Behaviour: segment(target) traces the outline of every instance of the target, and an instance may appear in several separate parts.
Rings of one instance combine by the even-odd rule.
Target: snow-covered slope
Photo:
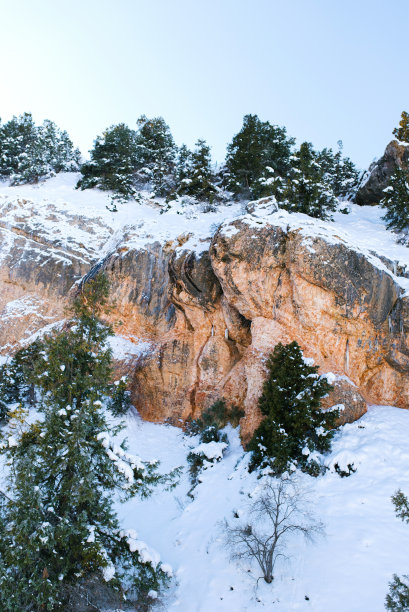
[[[315,513],[325,524],[325,535],[312,545],[296,538],[290,541],[289,550],[290,560],[278,565],[272,585],[256,580],[261,575],[257,567],[229,562],[222,540],[219,523],[225,518],[234,522],[233,513],[237,512],[244,517],[249,495],[261,486],[254,473],[249,475],[246,469],[247,462],[236,431],[229,430],[230,446],[224,460],[203,473],[201,482],[195,490],[193,502],[187,495],[189,484],[186,471],[175,491],[165,493],[158,492],[146,501],[133,500],[118,510],[128,528],[134,528],[140,537],[154,547],[165,561],[173,566],[176,583],[163,598],[163,609],[184,612],[238,612],[262,610],[285,612],[300,610],[315,612],[381,612],[384,608],[384,599],[393,573],[401,574],[408,571],[407,552],[409,545],[409,527],[396,518],[390,498],[398,487],[409,493],[409,455],[407,444],[409,425],[409,412],[390,407],[372,406],[363,418],[340,429],[333,444],[333,451],[326,461],[328,465],[354,463],[358,472],[347,478],[341,478],[332,471],[317,479],[303,475],[300,479],[314,505]],[[179,465],[186,465],[186,456],[193,442],[174,427],[143,422],[138,417],[128,416],[127,431],[131,452],[138,453],[145,459],[160,458],[164,472]]]
[[[148,193],[143,193],[140,202],[131,201],[118,205],[118,213],[108,210],[111,200],[110,194],[96,189],[83,191],[74,189],[80,175],[73,173],[61,173],[55,177],[37,185],[22,185],[10,188],[6,182],[0,182],[0,226],[5,229],[20,228],[35,234],[56,247],[74,248],[95,261],[124,243],[129,248],[137,248],[156,241],[163,244],[184,235],[185,242],[190,239],[188,247],[200,250],[208,248],[210,237],[221,222],[236,217],[241,211],[241,205],[222,206],[216,212],[203,214],[200,205],[185,206],[175,206],[166,212],[167,207],[163,199],[151,199]],[[10,246],[4,242],[0,251],[0,258]]]
[[[91,258],[101,258],[122,243],[131,248],[137,248],[154,241],[163,243],[184,237],[183,247],[200,252],[209,246],[209,239],[222,222],[227,223],[243,214],[243,205],[235,203],[218,207],[216,212],[203,213],[201,205],[175,206],[167,207],[163,199],[152,199],[148,193],[143,193],[140,202],[131,201],[118,205],[118,213],[107,209],[111,200],[110,194],[96,189],[83,191],[74,189],[80,175],[73,173],[62,173],[38,185],[23,185],[11,187],[5,182],[0,182],[0,226],[6,228],[27,226],[32,232],[39,233],[43,240],[67,248],[74,244],[79,248],[86,250]],[[257,225],[261,223],[281,224],[292,229],[298,228],[306,238],[318,236],[332,243],[341,242],[364,254],[384,270],[380,256],[395,262],[400,271],[409,270],[409,249],[405,246],[397,244],[395,235],[386,229],[382,219],[383,211],[379,206],[361,206],[347,204],[350,214],[335,213],[333,222],[325,222],[300,214],[283,211],[272,213],[268,207],[256,210],[254,215],[245,215],[246,220]],[[406,278],[402,283],[406,288]],[[3,243],[2,250],[8,247]]]

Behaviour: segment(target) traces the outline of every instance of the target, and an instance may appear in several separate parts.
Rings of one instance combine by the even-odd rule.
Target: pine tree
[[[108,128],[102,135],[97,137],[94,143],[94,147],[90,152],[91,160],[83,164],[81,168],[82,177],[78,182],[77,187],[83,190],[97,187],[102,190],[111,190],[117,195],[119,200],[126,200],[136,195],[135,182],[135,177],[137,166],[136,132],[123,123]]]
[[[331,188],[335,196],[342,198],[350,197],[354,192],[358,184],[359,172],[351,160],[347,157],[343,157],[342,153],[343,149],[343,144],[341,140],[338,143],[338,151],[334,154],[333,150],[325,148],[321,151],[317,153],[316,160],[321,168],[323,179]]]
[[[409,576],[407,575],[400,577],[394,574],[392,582],[389,585],[389,592],[386,597],[385,605],[386,609],[395,612],[401,612],[409,610]],[[406,523],[409,523],[409,501],[402,491],[398,490],[392,497],[392,501],[395,508],[396,516]]]
[[[184,159],[182,158],[184,165],[183,170],[179,164],[178,169],[181,176],[184,175],[178,186],[177,191],[178,195],[188,195],[193,197],[200,201],[212,201],[217,192],[214,174],[212,170],[210,148],[204,140],[197,140],[194,151],[188,155],[187,149],[182,152]]]
[[[388,228],[398,231],[408,230],[409,224],[409,173],[407,169],[397,167],[391,177],[388,185],[384,190],[384,195],[379,204],[387,210],[384,218]]]
[[[316,218],[326,219],[330,217],[330,213],[335,210],[337,204],[337,200],[331,187],[326,181],[321,167],[317,159],[317,155],[310,143],[305,142],[301,144],[300,148],[292,157],[292,166],[288,178],[283,180],[275,189],[275,194],[281,207],[293,212],[300,212]]]
[[[27,403],[31,405],[35,404],[35,391],[33,381],[33,372],[43,346],[41,340],[37,340],[31,344],[17,351],[11,360],[0,367],[0,421],[9,418],[9,404]]]
[[[137,153],[137,170],[139,181],[141,185],[150,184],[156,196],[166,196],[172,189],[174,185],[174,177],[175,163],[177,151],[170,129],[162,117],[157,117],[149,119],[144,115],[137,120],[138,130],[136,139]]]
[[[243,125],[239,133],[235,135],[228,147],[225,166],[226,170],[225,181],[229,189],[238,197],[260,197],[262,190],[259,180],[265,178],[265,170],[267,166],[282,177],[286,176],[290,166],[290,159],[291,149],[295,141],[287,136],[285,128],[276,126],[269,123],[260,121],[257,115],[246,115],[243,120]]]
[[[189,171],[192,154],[191,152],[185,144],[182,144],[178,151],[176,166],[175,177],[176,183],[178,186],[182,185],[186,178],[188,178]]]
[[[127,452],[125,443],[116,444],[113,438],[120,428],[109,425],[103,406],[111,374],[111,351],[105,344],[112,330],[99,319],[108,300],[108,285],[105,276],[99,276],[85,285],[74,305],[74,316],[67,329],[44,340],[44,347],[36,364],[34,376],[41,395],[38,406],[44,418],[20,430],[10,428],[2,448],[9,460],[10,470],[7,494],[3,494],[0,516],[0,601],[2,610],[13,612],[24,610],[60,610],[77,609],[73,603],[76,595],[90,596],[87,586],[96,580],[121,594],[126,584],[140,591],[156,590],[166,575],[155,556],[149,555],[146,545],[136,539],[136,534],[122,531],[113,508],[113,493],[118,492],[126,499],[136,494],[148,496],[153,485],[163,478],[156,473],[156,462],[145,463]]]
[[[30,113],[25,113],[19,117],[14,117],[8,122],[0,126],[0,177],[9,178],[12,185],[34,183],[41,179],[46,178],[52,173],[57,173],[61,171],[77,171],[79,167],[80,154],[78,149],[74,149],[73,145],[66,132],[61,131],[53,122],[46,120],[42,126],[36,126]]]
[[[296,341],[286,345],[277,344],[267,363],[269,374],[264,386],[258,405],[264,419],[256,430],[248,447],[252,452],[251,469],[270,467],[275,474],[280,474],[296,465],[313,476],[321,473],[321,467],[314,457],[314,452],[323,453],[330,450],[336,419],[338,415],[337,411],[320,411],[320,400],[332,389],[326,379],[318,376],[318,366],[309,365]]]
[[[129,390],[127,388],[127,377],[123,376],[120,380],[115,381],[112,387],[111,398],[108,405],[111,413],[115,416],[121,416],[127,413],[131,406],[131,399]]]
[[[399,123],[399,128],[395,128],[393,131],[393,135],[400,141],[407,143],[409,143],[409,115],[407,112],[403,111],[401,115],[401,119]]]
[[[55,123],[49,120],[45,120],[39,130],[40,147],[44,152],[45,160],[50,170],[55,173],[64,172],[76,172],[80,169],[81,155],[79,149],[74,148],[73,144],[66,131],[60,130]]]

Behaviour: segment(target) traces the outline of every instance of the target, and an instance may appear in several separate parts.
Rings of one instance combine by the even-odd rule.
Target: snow
[[[221,459],[224,451],[227,447],[227,443],[221,442],[212,441],[208,443],[202,443],[198,446],[192,449],[191,452],[194,454],[198,454],[204,455],[207,459],[211,461]]]
[[[18,318],[32,314],[37,314],[40,306],[44,303],[40,299],[34,296],[24,296],[24,297],[8,302],[5,307],[2,313],[2,321],[9,319]],[[43,317],[41,318],[52,318],[50,317]]]
[[[30,244],[31,249],[36,249],[37,241],[51,246],[55,257],[69,263],[68,253],[70,258],[75,258],[82,262],[95,262],[120,247],[123,253],[130,249],[138,249],[154,242],[173,244],[175,248],[181,247],[201,252],[208,248],[210,239],[219,225],[226,220],[232,220],[241,213],[241,204],[219,206],[216,212],[202,213],[203,206],[194,202],[186,206],[179,200],[169,207],[163,198],[151,199],[149,192],[142,192],[140,202],[131,200],[118,206],[118,212],[114,213],[107,209],[111,201],[111,193],[95,189],[82,191],[74,189],[80,175],[76,173],[60,173],[55,177],[37,185],[22,185],[11,187],[5,182],[0,182],[0,229],[4,235],[0,249],[0,262],[10,251],[16,238],[14,230],[18,232],[20,240],[23,235]]]
[[[15,436],[9,436],[8,439],[8,446],[11,447],[16,447],[18,446],[18,442]]]
[[[117,335],[109,337],[109,345],[112,350],[113,358],[119,361],[129,361],[134,358],[142,357],[152,351],[152,343],[140,339],[133,336],[126,338]]]
[[[157,491],[147,500],[134,499],[117,508],[126,528],[137,529],[142,541],[150,543],[173,568],[175,579],[169,591],[161,594],[162,604],[169,611],[194,612],[275,610],[279,612],[302,610],[317,612],[380,612],[384,610],[384,599],[393,573],[401,574],[408,571],[407,554],[409,543],[409,527],[395,517],[391,496],[399,487],[409,494],[409,453],[407,446],[409,411],[383,406],[370,406],[367,414],[355,423],[342,426],[333,443],[333,451],[325,460],[332,470],[318,480],[302,474],[299,481],[308,490],[318,518],[325,523],[325,536],[311,545],[296,537],[289,541],[289,561],[278,565],[272,586],[257,580],[259,573],[255,566],[241,566],[229,561],[219,525],[226,518],[230,523],[236,513],[245,520],[248,498],[257,496],[262,485],[255,475],[247,472],[247,457],[242,448],[236,431],[229,429],[229,451],[222,460],[201,474],[201,481],[193,491],[193,499],[186,495],[190,488],[186,460],[191,439],[185,438],[180,430],[171,426],[149,423],[131,415],[127,418],[127,434],[131,452],[137,452],[145,461],[159,454],[163,473],[180,465],[185,466],[185,473],[174,491]],[[340,478],[332,469],[337,462],[342,469],[352,462],[358,471],[347,478]]]
[[[337,375],[332,372],[328,372],[323,375],[323,378],[326,378],[328,383],[328,384],[333,385],[335,381],[339,378]]]
[[[102,572],[104,580],[108,582],[113,578],[116,572],[115,568],[113,564],[110,564],[105,567],[102,568]]]

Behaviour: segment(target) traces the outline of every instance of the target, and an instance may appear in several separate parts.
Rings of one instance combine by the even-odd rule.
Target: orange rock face
[[[363,256],[339,244],[334,245],[317,238],[307,244],[297,231],[287,232],[278,227],[264,226],[257,231],[238,220],[232,224],[235,229],[224,235],[222,230],[214,237],[210,251],[199,256],[185,251],[169,258],[168,301],[176,308],[169,320],[168,330],[156,338],[157,350],[135,373],[133,380],[134,397],[139,408],[147,418],[162,420],[166,417],[176,421],[197,413],[221,396],[245,409],[246,416],[242,424],[245,438],[261,420],[256,405],[266,373],[264,363],[276,343],[297,340],[308,357],[313,357],[323,372],[331,371],[340,376],[348,377],[356,387],[345,381],[337,386],[325,405],[346,404],[344,420],[353,420],[365,413],[367,402],[395,404],[406,408],[408,402],[406,330],[406,298],[401,297],[401,290],[388,273],[375,267]]]
[[[26,236],[14,235],[14,243],[0,263],[0,343],[14,345],[45,325],[63,318],[71,286],[85,273],[104,269],[111,280],[113,309],[109,317],[119,337],[147,340],[150,349],[128,357],[118,370],[129,373],[133,402],[144,418],[160,421],[170,420],[177,425],[189,416],[194,416],[221,397],[245,410],[241,428],[246,439],[260,421],[257,402],[266,373],[265,362],[277,342],[297,341],[307,357],[312,357],[324,372],[333,372],[341,378],[325,405],[344,404],[343,420],[354,420],[365,412],[367,402],[408,407],[409,347],[407,341],[409,326],[408,302],[392,276],[341,242],[331,243],[319,237],[305,239],[301,232],[254,221],[251,225],[239,219],[217,231],[209,249],[198,254],[170,244],[151,243],[140,249],[118,249],[98,265],[96,254],[73,248],[57,252],[55,244],[34,242]]]

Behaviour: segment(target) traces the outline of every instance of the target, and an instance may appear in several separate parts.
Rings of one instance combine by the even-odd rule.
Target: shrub
[[[216,401],[213,405],[204,411],[198,419],[188,421],[185,431],[188,435],[197,435],[202,433],[207,428],[212,426],[218,430],[222,429],[230,422],[233,427],[237,427],[241,418],[244,416],[244,412],[235,406],[229,409],[226,404],[225,400],[221,399]]]

